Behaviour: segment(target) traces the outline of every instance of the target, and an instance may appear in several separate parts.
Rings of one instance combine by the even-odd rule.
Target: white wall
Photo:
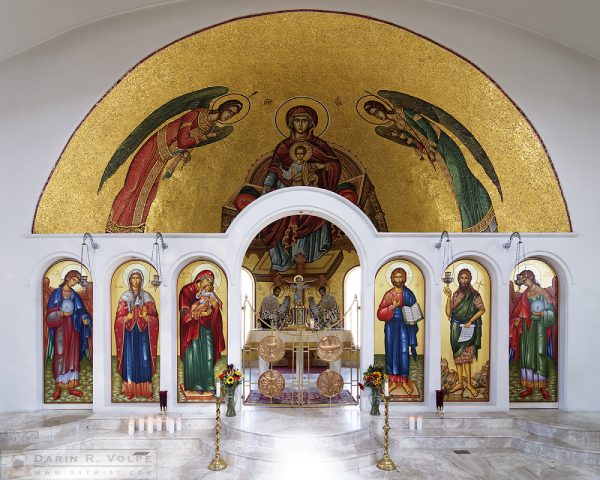
[[[596,348],[600,325],[595,316],[599,266],[596,241],[600,233],[595,208],[598,203],[595,131],[599,131],[600,63],[573,50],[493,20],[423,1],[263,1],[245,2],[241,0],[222,3],[198,1],[148,9],[108,19],[68,33],[0,63],[0,147],[5,174],[0,177],[0,198],[3,216],[0,286],[4,299],[0,321],[3,334],[0,341],[0,411],[32,410],[41,407],[41,358],[39,281],[44,270],[61,254],[79,257],[79,236],[29,236],[37,199],[55,162],[72,132],[96,101],[132,66],[156,49],[195,30],[242,15],[291,8],[316,8],[360,13],[387,20],[425,35],[464,56],[490,75],[528,116],[547,146],[565,194],[575,233],[571,235],[525,235],[525,248],[552,259],[562,279],[563,364],[560,407],[571,410],[600,410],[600,375],[594,366],[600,364],[600,349]],[[307,197],[303,206],[284,192],[253,206],[234,228],[246,221],[250,231],[256,232],[258,220],[276,207],[294,211],[301,209],[318,212],[342,226],[351,217],[364,269],[363,317],[367,323],[373,308],[372,280],[377,268],[393,254],[409,255],[424,268],[428,278],[438,277],[439,253],[433,247],[437,235],[376,234],[349,205],[324,191]],[[513,257],[500,247],[509,235],[453,235],[455,255],[472,254],[488,267],[495,282],[494,303],[496,361],[493,377],[492,405],[480,408],[507,408],[508,364],[502,360],[507,350],[506,285]],[[102,247],[94,256],[92,268],[96,279],[95,312],[95,408],[102,409],[109,404],[108,367],[100,348],[108,339],[108,288],[111,270],[125,255],[150,253],[151,236],[98,236]],[[237,271],[248,232],[231,228],[227,235],[172,236],[164,263],[173,284],[177,269],[196,255],[212,256],[227,270],[233,290],[239,282]],[[174,350],[165,319],[174,315],[173,295],[162,289],[163,380],[170,391],[174,389]],[[427,408],[432,404],[431,392],[439,378],[439,362],[430,360],[427,370]],[[428,289],[427,309],[432,319],[439,318],[439,284]],[[434,321],[428,331],[428,358],[439,358],[439,335]],[[373,331],[366,322],[363,337],[363,363],[368,364]],[[320,194],[328,197],[327,210],[319,206]],[[232,325],[240,307],[231,303]],[[80,206],[65,204],[65,212],[70,214]],[[522,195],[536,195],[535,191],[524,191]],[[230,329],[230,342],[237,340]],[[230,302],[240,302],[234,294]]]

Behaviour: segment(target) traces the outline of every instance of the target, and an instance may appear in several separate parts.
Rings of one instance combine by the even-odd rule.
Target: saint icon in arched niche
[[[423,401],[425,345],[424,326],[424,316],[425,284],[422,272],[414,263],[404,259],[397,259],[388,262],[380,268],[375,278],[375,318],[379,321],[375,321],[375,364],[383,366],[390,382],[390,395],[392,401]]]
[[[509,350],[510,398],[511,402],[558,402],[558,298],[559,288],[558,277],[553,269],[541,259],[525,259],[513,270],[509,290],[510,297],[509,336]]]
[[[441,384],[446,396],[446,401],[464,402],[489,402],[490,382],[490,348],[491,316],[489,311],[491,300],[491,290],[489,274],[482,265],[472,259],[462,259],[448,266],[445,271],[452,271],[452,279],[442,290],[442,306],[441,335],[442,340],[441,377]]]
[[[43,312],[44,382],[44,403],[92,403],[93,385],[93,345],[92,338],[93,298],[93,282],[89,270],[78,262],[73,260],[62,260],[51,266],[45,273],[42,284]]]
[[[118,267],[113,275],[111,286],[113,328],[112,357],[112,402],[141,401],[158,401],[159,380],[159,328],[160,292],[157,286],[150,291],[150,281],[157,273],[153,266],[141,260],[132,260]]]
[[[216,378],[227,366],[227,346],[225,333],[227,329],[227,279],[223,271],[216,264],[206,261],[196,261],[182,269],[178,281],[179,304],[178,341],[178,402],[199,401],[214,401],[216,389]]]

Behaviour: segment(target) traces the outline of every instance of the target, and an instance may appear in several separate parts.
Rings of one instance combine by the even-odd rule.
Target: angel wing
[[[89,282],[86,286],[85,289],[80,292],[79,295],[82,300],[84,304],[85,309],[89,314],[93,322],[93,282]],[[88,339],[88,350],[90,362],[93,357],[93,334]]]
[[[119,169],[141,144],[141,143],[165,122],[171,118],[186,111],[203,107],[207,108],[212,100],[227,93],[229,88],[221,86],[214,86],[188,93],[175,98],[166,103],[147,116],[128,136],[117,149],[106,167],[99,184],[98,193],[100,192],[105,182]],[[227,133],[219,134],[216,137],[205,140],[201,145],[212,143],[223,138],[231,133],[232,127],[228,126],[221,129]]]
[[[509,322],[509,329],[511,338],[513,336],[512,331],[510,327],[510,320],[512,313],[519,301],[520,293],[515,289],[515,285],[511,279],[509,282],[509,316],[508,314]],[[509,357],[510,361],[516,358],[517,350],[518,346],[517,342],[516,337],[509,339]]]
[[[466,127],[463,125],[451,115],[440,108],[430,103],[420,99],[403,93],[393,91],[381,90],[377,93],[391,103],[394,107],[401,108],[407,108],[417,113],[426,117],[432,121],[440,124],[447,128],[469,151],[477,162],[482,166],[485,172],[497,189],[502,200],[503,197],[501,185],[492,163],[482,146]],[[374,130],[380,135],[399,143],[403,143],[400,138],[391,138],[388,131],[390,127],[379,126]]]
[[[515,286],[512,280],[510,281],[509,282],[509,315],[512,313],[519,300],[520,296],[520,293],[515,288]]]
[[[54,344],[50,334],[50,330],[46,322],[47,310],[48,301],[54,289],[50,285],[50,280],[48,277],[44,276],[42,283],[43,321],[42,319],[43,331],[43,345],[45,349],[44,361],[48,360],[53,358],[53,354]]]
[[[558,312],[559,284],[556,274],[552,279],[552,285],[546,288],[546,289],[550,297],[550,299],[555,309],[556,320],[550,329],[550,335],[547,335],[549,353],[557,369],[558,367],[558,335],[559,331]]]

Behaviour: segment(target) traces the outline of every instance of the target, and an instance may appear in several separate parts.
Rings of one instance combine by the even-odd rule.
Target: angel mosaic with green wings
[[[484,149],[466,127],[449,114],[438,107],[423,100],[399,92],[380,90],[377,96],[369,95],[361,98],[357,105],[358,114],[371,123],[380,124],[375,129],[376,133],[386,139],[414,149],[422,159],[427,158],[434,166],[438,164],[443,166],[451,182],[460,212],[463,231],[476,232],[488,231],[493,232],[498,230],[497,221],[489,193],[469,168],[459,145],[445,130],[451,133],[471,154],[480,165],[497,189],[502,200],[501,185],[494,168]]]

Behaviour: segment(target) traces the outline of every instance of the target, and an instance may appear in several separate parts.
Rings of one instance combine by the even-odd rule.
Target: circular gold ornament
[[[266,361],[270,362],[274,362],[282,359],[285,354],[285,347],[283,341],[275,335],[270,335],[265,337],[260,341],[258,351],[261,358]]]
[[[317,380],[317,387],[320,394],[327,397],[333,397],[337,395],[342,391],[343,385],[343,378],[338,372],[330,370],[326,370],[320,374]]]
[[[285,380],[283,376],[278,372],[272,369],[264,372],[259,376],[258,383],[258,387],[261,393],[265,396],[271,398],[280,396],[283,392],[285,387]]]
[[[343,349],[342,342],[338,337],[334,336],[327,336],[322,338],[319,342],[317,346],[317,353],[320,359],[329,362],[335,362],[341,357]]]

